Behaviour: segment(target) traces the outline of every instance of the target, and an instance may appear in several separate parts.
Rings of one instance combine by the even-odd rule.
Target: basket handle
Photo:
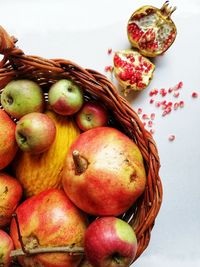
[[[14,36],[10,36],[2,26],[0,24],[0,55],[1,53],[4,57],[1,59],[0,63],[0,67],[2,67],[7,60],[8,59],[12,57],[12,55],[20,55],[24,54],[22,50],[16,47],[15,44],[17,41],[17,40]],[[11,59],[10,61],[11,65],[12,64],[12,60]]]

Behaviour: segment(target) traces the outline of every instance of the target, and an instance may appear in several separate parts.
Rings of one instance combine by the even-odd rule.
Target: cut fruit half
[[[128,37],[130,42],[132,46],[138,49],[141,54],[150,57],[154,57],[159,55],[163,53],[171,46],[174,41],[176,37],[177,32],[176,27],[170,16],[176,9],[176,7],[169,7],[169,1],[166,1],[160,9],[152,6],[144,6],[135,11],[130,18],[128,23],[127,30]]]
[[[135,90],[139,91],[142,90],[148,86],[152,78],[155,67],[153,63],[150,60],[143,56],[139,53],[138,52],[131,49],[126,49],[128,50],[123,50],[115,53],[114,58],[114,73],[116,78],[123,89],[124,95],[127,95],[130,91]]]

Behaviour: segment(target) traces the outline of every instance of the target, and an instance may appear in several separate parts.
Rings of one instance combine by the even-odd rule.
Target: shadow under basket
[[[143,124],[135,111],[131,107],[127,101],[120,95],[114,85],[103,75],[93,70],[83,68],[71,61],[64,59],[46,59],[36,56],[25,55],[22,50],[15,46],[17,39],[9,35],[0,25],[0,52],[3,56],[0,62],[0,90],[2,90],[10,80],[26,78],[37,82],[47,94],[50,85],[63,78],[69,78],[82,87],[86,99],[96,99],[100,102],[105,104],[110,111],[111,115],[111,119],[110,123],[113,127],[117,128],[131,138],[138,146],[143,156],[147,178],[147,184],[144,192],[138,200],[126,213],[122,215],[122,219],[128,222],[134,228],[138,242],[138,248],[135,260],[139,257],[149,244],[151,233],[154,223],[162,202],[162,186],[159,174],[160,162],[156,145],[151,134],[145,129]]]

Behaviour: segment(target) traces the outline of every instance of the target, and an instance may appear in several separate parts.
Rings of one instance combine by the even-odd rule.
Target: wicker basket
[[[51,60],[42,58],[37,56],[33,56],[25,55],[22,50],[15,46],[17,39],[10,35],[0,26],[0,54],[4,55],[0,63],[0,90],[11,80],[19,78],[26,78],[31,79],[40,84],[44,91],[47,91],[50,85],[59,79],[64,78],[69,78],[82,87],[86,98],[92,98],[97,99],[106,105],[112,112],[114,126],[122,131],[136,142],[143,156],[147,175],[147,183],[145,191],[134,206],[121,217],[125,220],[134,228],[138,241],[138,251],[135,259],[137,259],[149,244],[151,232],[156,217],[160,208],[162,200],[162,186],[159,175],[160,162],[156,145],[150,133],[145,129],[136,112],[132,109],[127,101],[123,97],[119,95],[113,84],[103,75],[93,70],[83,68],[71,61],[64,59],[55,59]]]

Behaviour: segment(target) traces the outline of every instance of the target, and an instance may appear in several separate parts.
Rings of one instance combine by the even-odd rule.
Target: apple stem
[[[68,246],[62,247],[40,247],[32,249],[31,248],[28,252],[28,256],[41,253],[66,253],[79,254],[83,254],[84,252],[84,248],[82,247]],[[27,253],[22,249],[12,250],[10,256],[12,257],[23,256],[27,256]]]
[[[29,250],[26,249],[22,239],[22,237],[20,229],[18,217],[16,213],[13,213],[12,216],[15,220],[17,228],[18,235],[18,239],[22,248],[23,253],[27,255],[28,253],[29,255]]]
[[[88,163],[88,162],[84,157],[80,156],[80,154],[78,150],[74,150],[72,154],[73,154],[73,162],[74,160],[76,174],[82,174],[87,169]]]

